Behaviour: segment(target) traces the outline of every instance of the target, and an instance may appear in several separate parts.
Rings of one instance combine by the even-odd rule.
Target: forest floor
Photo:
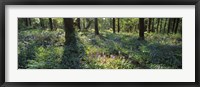
[[[58,69],[62,68],[81,69],[182,69],[182,34],[169,34],[145,33],[145,41],[138,40],[138,33],[126,33],[128,32],[113,33],[112,30],[100,30],[100,35],[94,35],[94,29],[90,29],[87,31],[76,32],[76,44],[73,44],[73,46],[64,46],[65,39],[65,35],[63,29],[59,29],[55,31],[46,30],[32,29],[33,30],[19,31],[18,36],[18,56],[19,68],[47,69]]]

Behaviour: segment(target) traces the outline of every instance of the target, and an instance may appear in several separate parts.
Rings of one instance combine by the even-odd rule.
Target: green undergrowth
[[[181,34],[167,34],[145,33],[145,41],[138,40],[138,33],[133,33],[119,32],[121,33],[116,32],[115,34],[110,30],[100,30],[100,35],[94,35],[94,29],[90,29],[86,31],[82,31],[76,32],[76,43],[69,46],[64,46],[65,39],[65,35],[64,30],[58,29],[55,31],[34,29],[30,29],[32,30],[19,31],[18,36],[18,67],[24,69],[24,68],[39,69],[58,69],[62,68],[69,69],[182,69],[182,38]]]

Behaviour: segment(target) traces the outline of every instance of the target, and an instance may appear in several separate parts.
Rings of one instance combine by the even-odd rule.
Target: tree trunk
[[[173,23],[172,27],[173,25],[172,32],[173,34],[175,29],[176,24],[175,26],[176,22],[176,18],[173,18]]]
[[[140,25],[139,32],[139,40],[144,40],[144,32],[145,28],[144,25],[144,18],[139,18],[139,27]]]
[[[113,18],[113,33],[115,33],[115,18]]]
[[[166,17],[164,27],[164,34],[166,30],[167,21],[168,19]]]
[[[25,24],[28,28],[29,26],[29,22],[28,18],[25,18]]]
[[[157,28],[156,32],[158,33],[159,27],[160,18],[157,18]]]
[[[160,22],[160,34],[162,30],[162,27],[163,19],[161,17]]]
[[[80,30],[81,28],[80,18],[77,18],[77,25]]]
[[[95,35],[99,35],[98,24],[98,20],[99,19],[95,18]]]
[[[118,17],[118,34],[120,31],[120,19]]]
[[[39,18],[41,27],[42,28],[44,29],[44,22],[43,18]]]
[[[32,23],[31,18],[28,18],[29,22],[28,20],[29,24],[29,26],[32,26]]]
[[[152,22],[151,18],[149,18],[148,31],[149,34],[151,30],[151,22]]]
[[[175,30],[175,35],[177,32],[178,28],[180,19],[178,18],[177,18]]]
[[[92,21],[91,19],[86,27],[86,29],[88,29],[92,23]]]
[[[154,28],[154,18],[152,18],[152,28],[151,29],[153,33],[155,29]]]
[[[169,17],[168,28],[168,33],[170,33],[171,23],[172,19],[170,18]]]
[[[50,29],[53,30],[53,25],[52,18],[49,18],[49,21]]]
[[[65,38],[65,45],[75,44],[76,41],[75,36],[75,32],[73,26],[73,19],[71,18],[63,18],[64,22]]]

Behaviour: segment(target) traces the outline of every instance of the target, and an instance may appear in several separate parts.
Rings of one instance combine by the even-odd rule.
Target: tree
[[[87,26],[86,25],[85,29],[88,29],[92,23],[94,21],[87,19],[86,19],[88,23]],[[89,21],[90,22],[88,22],[88,21]]]
[[[169,19],[165,18],[164,30],[164,34],[166,30],[167,20]]]
[[[28,18],[25,18],[25,24],[28,28],[29,25],[29,21]]]
[[[144,40],[144,29],[145,31],[144,22],[144,18],[139,18],[139,40]]]
[[[173,19],[169,18],[168,27],[168,33],[170,33],[171,22],[172,20]]]
[[[178,28],[180,19],[178,18],[177,18],[175,30],[175,35],[177,32]]]
[[[173,25],[172,29],[172,33],[174,33],[175,28],[176,24],[175,26],[176,22],[176,18],[173,18],[173,23],[172,27]]]
[[[40,22],[41,29],[42,27],[44,30],[44,22],[43,18],[39,18]]]
[[[113,33],[115,33],[115,18],[113,18]]]
[[[120,31],[120,19],[118,17],[118,34]]]
[[[77,18],[77,25],[80,30],[81,28],[80,18]]]
[[[53,25],[52,18],[49,18],[49,21],[50,29],[53,30]]]
[[[161,30],[163,26],[163,19],[161,17],[160,22],[160,32],[161,34]]]
[[[98,24],[98,20],[99,19],[95,18],[95,35],[99,35]]]
[[[151,21],[152,23],[151,18],[149,18],[149,22],[147,23],[149,23],[148,26],[148,33],[150,33],[151,29]]]
[[[157,18],[157,28],[156,32],[158,33],[159,28],[160,18]]]
[[[73,27],[73,18],[63,18],[64,22],[65,38],[65,45],[68,45],[76,43],[75,35],[75,31]]]
[[[152,28],[151,29],[153,33],[154,31],[154,18],[152,18]]]

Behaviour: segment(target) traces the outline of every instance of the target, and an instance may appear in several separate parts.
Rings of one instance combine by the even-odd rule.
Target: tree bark
[[[77,18],[77,25],[80,30],[81,28],[80,18]]]
[[[161,17],[160,22],[160,34],[162,30],[163,19]]]
[[[156,32],[158,33],[159,27],[160,18],[157,18],[157,28]]]
[[[151,29],[153,33],[155,29],[154,28],[154,18],[152,18],[152,28]]]
[[[115,33],[115,18],[113,18],[113,33]]]
[[[95,35],[99,35],[98,24],[98,20],[99,19],[95,18]]]
[[[49,21],[50,29],[53,30],[53,25],[52,18],[49,18]]]
[[[164,30],[164,34],[166,30],[167,20],[169,19],[165,18]]]
[[[120,19],[118,17],[118,34],[120,31]]]
[[[175,35],[177,32],[178,28],[180,19],[178,18],[177,18],[175,30]]]
[[[43,18],[39,18],[41,27],[42,28],[44,29],[44,22]]]
[[[144,18],[139,18],[139,23],[140,27],[139,32],[139,40],[144,40],[144,29],[145,31],[144,22]]]
[[[148,31],[149,34],[151,30],[151,22],[152,22],[151,18],[149,18]]]
[[[76,41],[75,36],[75,31],[73,27],[73,19],[71,18],[63,18],[64,22],[65,38],[65,45],[74,44],[75,44]]]
[[[176,24],[175,26],[176,22],[176,18],[173,18],[173,23],[172,27],[173,25],[172,29],[172,33],[174,33],[175,28]]]
[[[168,28],[168,33],[170,33],[171,25],[171,23],[172,19],[170,18],[169,17]]]

